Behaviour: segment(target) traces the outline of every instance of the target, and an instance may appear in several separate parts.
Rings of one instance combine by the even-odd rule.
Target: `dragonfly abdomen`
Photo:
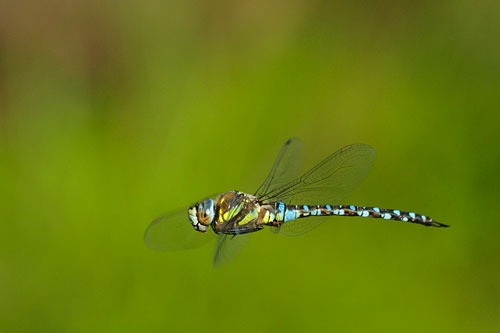
[[[361,217],[380,218],[388,220],[394,220],[421,224],[426,226],[445,227],[449,227],[446,225],[438,222],[427,216],[412,212],[403,211],[392,209],[386,209],[375,207],[364,207],[352,205],[286,205],[283,203],[276,203],[276,221],[285,223],[300,218],[315,216],[328,216],[332,215],[341,216],[354,216]]]

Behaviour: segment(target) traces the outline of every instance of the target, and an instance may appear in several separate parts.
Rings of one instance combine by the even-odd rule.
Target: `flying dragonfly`
[[[244,193],[237,190],[224,193],[197,203],[187,209],[162,216],[152,222],[145,233],[145,244],[151,248],[163,250],[180,250],[198,247],[215,238],[216,244],[213,264],[216,266],[233,258],[245,243],[248,234],[268,228],[277,233],[292,236],[300,235],[311,230],[319,225],[330,216],[348,216],[400,221],[435,227],[448,227],[448,225],[438,222],[427,216],[409,211],[340,204],[366,176],[375,159],[375,149],[365,144],[353,144],[340,149],[300,176],[303,158],[303,144],[298,138],[291,138],[282,147],[268,176],[254,194]]]

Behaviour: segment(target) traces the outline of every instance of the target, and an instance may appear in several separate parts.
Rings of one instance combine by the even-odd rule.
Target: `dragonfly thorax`
[[[236,191],[232,191],[221,194],[214,199],[206,199],[190,207],[188,211],[188,215],[191,223],[195,230],[202,232],[206,232],[211,226],[215,233],[234,234],[246,233],[256,231],[262,229],[264,225],[260,225],[264,222],[260,217],[261,207],[258,200],[255,196],[242,192]],[[266,212],[262,210],[262,215]]]
[[[191,223],[196,230],[202,232],[206,232],[214,219],[215,211],[214,207],[215,205],[215,201],[211,199],[206,199],[198,203],[188,209],[188,216]]]

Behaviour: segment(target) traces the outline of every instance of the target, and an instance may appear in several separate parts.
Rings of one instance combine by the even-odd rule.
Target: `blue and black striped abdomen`
[[[438,222],[429,217],[420,214],[392,209],[386,209],[375,207],[363,207],[352,205],[286,205],[283,203],[277,202],[275,205],[276,216],[274,221],[284,223],[300,218],[315,216],[328,216],[332,215],[343,216],[352,216],[378,218],[421,224],[426,226],[445,227],[449,227],[446,225]]]

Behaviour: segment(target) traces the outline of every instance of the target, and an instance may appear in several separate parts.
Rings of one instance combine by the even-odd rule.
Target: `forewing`
[[[237,256],[244,246],[248,240],[249,234],[236,235],[224,234],[220,233],[217,238],[213,262],[214,267],[219,267],[223,264],[233,260]]]
[[[200,246],[215,238],[215,234],[210,230],[204,233],[196,231],[191,225],[188,218],[187,210],[180,210],[180,211],[162,216],[159,217],[150,224],[145,233],[144,240],[146,245],[151,248],[161,250],[170,250],[170,251],[187,249],[199,247]]]
[[[272,201],[280,201],[290,204],[338,204],[354,190],[366,176],[372,166],[375,159],[375,150],[371,146],[362,144],[355,144],[343,148],[328,157],[302,176],[287,184],[273,191],[263,195],[261,198]],[[285,223],[278,229],[280,233],[288,235],[300,235],[316,227],[324,221],[324,217],[308,217],[310,218],[296,220]]]
[[[344,147],[325,159],[302,176],[274,190],[264,194],[260,197],[268,200],[285,202],[288,204],[315,204],[338,203],[351,193],[354,189],[364,179],[371,168],[375,159],[375,150],[371,146],[362,144],[357,144]]]
[[[264,194],[272,191],[283,186],[299,176],[299,175],[302,170],[304,158],[304,146],[301,140],[297,138],[290,138],[283,146],[275,161],[271,170],[265,180],[255,193],[255,196],[259,197]]]

